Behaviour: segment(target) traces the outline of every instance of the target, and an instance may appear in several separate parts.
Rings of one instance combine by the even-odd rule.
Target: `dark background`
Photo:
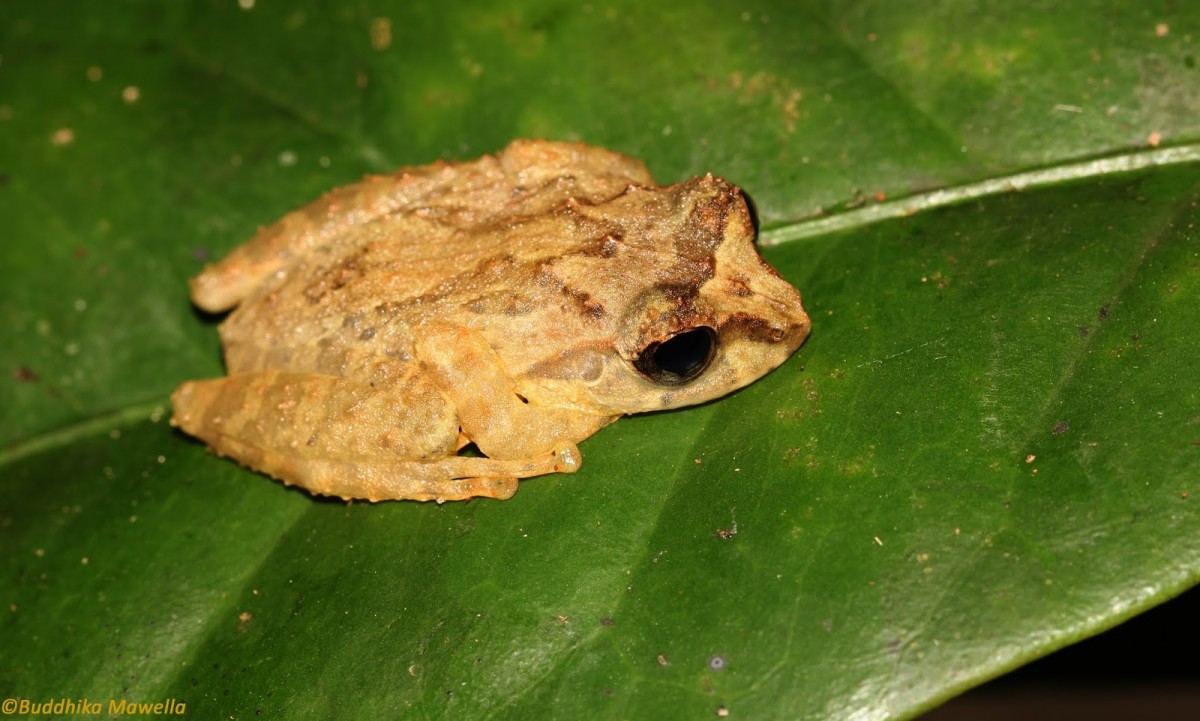
[[[1200,586],[1109,631],[1061,650],[974,689],[921,717],[921,721],[987,721],[1018,718],[1024,721],[1075,718],[1104,721],[1123,719],[1200,719]]]

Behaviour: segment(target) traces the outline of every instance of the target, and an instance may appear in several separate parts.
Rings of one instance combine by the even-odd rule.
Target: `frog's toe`
[[[511,476],[501,476],[499,477],[485,477],[469,479],[470,485],[463,497],[467,498],[474,497],[492,498],[498,500],[505,500],[510,498],[517,492],[519,479]]]
[[[555,447],[552,453],[554,457],[554,471],[564,473],[574,473],[580,469],[582,462],[582,456],[576,445],[572,443],[565,443]]]

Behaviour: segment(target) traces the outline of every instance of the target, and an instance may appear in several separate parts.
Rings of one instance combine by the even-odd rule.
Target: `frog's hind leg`
[[[228,456],[251,468],[318,494],[372,500],[457,500],[475,497],[509,498],[515,492],[519,478],[556,472],[572,472],[579,466],[579,453],[572,443],[529,458],[509,460],[455,456],[460,435],[457,418],[445,398],[432,384],[411,376],[391,390],[338,377],[313,374],[263,371],[183,384],[173,395],[174,425],[206,442],[218,454]]]

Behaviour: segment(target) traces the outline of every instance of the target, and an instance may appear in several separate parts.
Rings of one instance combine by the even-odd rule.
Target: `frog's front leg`
[[[570,448],[578,458],[574,445],[618,418],[618,414],[593,413],[530,403],[518,393],[516,384],[497,353],[477,330],[436,322],[423,325],[416,346],[417,354],[429,374],[455,406],[462,432],[461,442],[472,441],[488,458],[515,459],[535,456],[555,448]]]
[[[408,373],[387,386],[316,374],[263,371],[183,384],[173,395],[173,424],[208,443],[218,454],[229,456],[247,466],[317,494],[373,500],[405,499],[446,501],[477,497],[508,498],[515,492],[519,478],[557,472],[573,472],[579,465],[578,450],[566,443],[526,458],[501,460],[455,456],[460,424],[442,392],[418,373]]]

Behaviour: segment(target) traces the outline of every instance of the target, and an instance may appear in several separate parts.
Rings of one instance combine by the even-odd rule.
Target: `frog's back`
[[[193,281],[193,298],[207,311],[241,304],[221,328],[229,372],[275,368],[339,374],[354,357],[383,356],[404,360],[412,355],[413,327],[438,314],[475,311],[520,313],[521,295],[512,291],[518,273],[535,273],[531,259],[562,251],[554,213],[567,202],[603,203],[630,187],[654,184],[642,163],[612,152],[579,144],[515,141],[500,155],[462,164],[436,164],[368,178],[358,184],[339,189],[267,228]]]
[[[211,313],[227,311],[254,294],[266,280],[326,248],[360,238],[360,228],[387,218],[418,230],[421,217],[438,217],[463,231],[507,217],[543,214],[570,196],[599,200],[612,197],[630,185],[653,185],[653,179],[639,160],[581,143],[565,143],[535,140],[515,140],[499,154],[464,163],[435,162],[429,165],[402,169],[390,174],[369,176],[357,183],[334,190],[306,206],[261,229],[255,237],[203,271],[191,283],[191,295],[197,306]]]

